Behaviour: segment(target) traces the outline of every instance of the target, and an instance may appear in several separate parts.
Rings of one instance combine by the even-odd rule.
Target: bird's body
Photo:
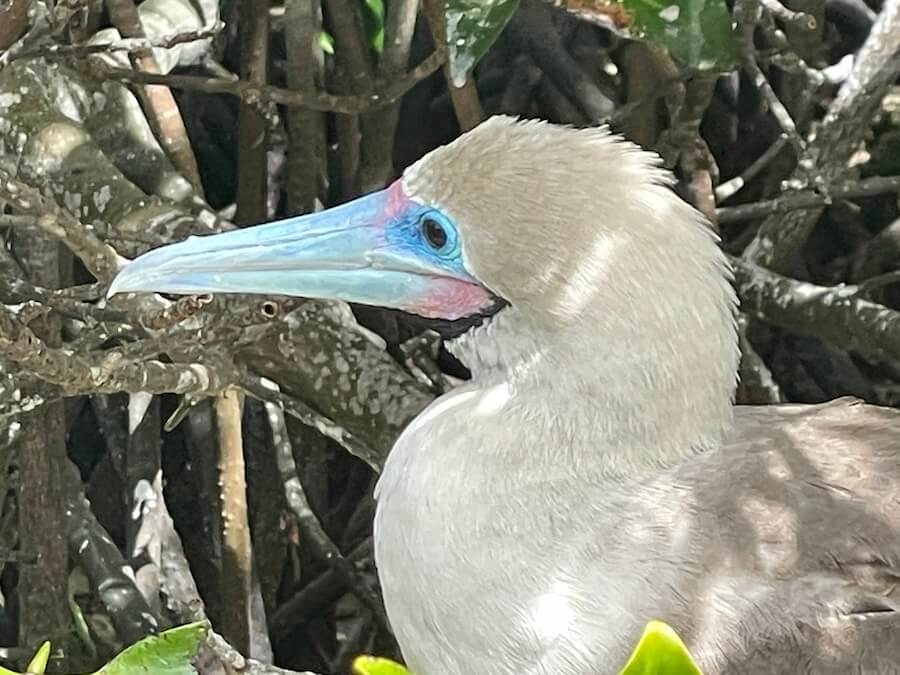
[[[580,130],[496,117],[414,165],[391,188],[333,211],[162,248],[125,268],[113,291],[278,292],[388,305],[436,318],[490,317],[487,324],[461,337],[456,351],[473,372],[472,381],[438,399],[411,423],[392,450],[377,488],[376,559],[390,621],[414,675],[595,675],[618,672],[648,619],[666,620],[680,633],[707,674],[900,673],[900,607],[895,583],[900,575],[900,412],[844,401],[812,406],[733,409],[732,402],[739,356],[728,265],[707,223],[670,190],[671,179],[652,156],[600,129]]]
[[[900,673],[900,490],[897,439],[898,413],[842,399],[825,405],[741,408],[722,445],[675,466],[622,481],[608,479],[586,466],[517,470],[515,458],[529,446],[510,433],[511,448],[493,448],[496,462],[472,461],[466,427],[477,427],[478,407],[491,406],[491,393],[467,388],[434,404],[442,422],[461,442],[447,444],[422,426],[401,439],[390,458],[379,494],[377,557],[390,618],[412,672],[433,675],[593,675],[618,672],[648,619],[661,618],[679,630],[705,674]]]

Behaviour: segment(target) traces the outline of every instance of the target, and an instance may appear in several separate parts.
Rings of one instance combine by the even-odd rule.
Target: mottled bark
[[[260,310],[260,300],[234,299],[224,304],[212,304],[196,317],[206,326],[199,342],[195,331],[175,324],[142,354],[139,343],[125,355],[114,350],[80,352],[78,356],[50,349],[36,352],[28,331],[18,324],[14,315],[0,311],[0,336],[6,355],[70,395],[88,392],[138,391],[211,394],[232,381],[230,352],[237,349],[239,366],[257,370],[280,384],[286,395],[305,395],[318,412],[344,426],[384,455],[403,425],[432,399],[431,394],[411,377],[338,306],[307,302],[281,312],[276,321]],[[33,60],[27,69],[15,62],[0,72],[0,93],[12,103],[0,113],[0,136],[19,159],[20,177],[41,185],[62,205],[78,213],[82,223],[90,223],[100,239],[114,245],[119,253],[130,256],[160,243],[180,239],[192,232],[205,233],[216,225],[210,217],[195,219],[189,210],[160,198],[149,198],[116,168],[87,130],[54,108],[58,104],[36,78],[40,77],[72,93],[76,101],[92,101],[91,89],[75,71]],[[137,302],[116,298],[112,305],[135,312],[134,317],[145,318],[148,307],[159,307],[145,298]],[[182,358],[170,365],[154,359],[159,349],[177,346]],[[14,390],[34,381],[34,375],[20,373],[8,382]],[[11,409],[37,404],[33,387]],[[201,353],[215,368],[192,360]],[[85,102],[85,114],[100,113]],[[228,317],[220,315],[227,305]]]

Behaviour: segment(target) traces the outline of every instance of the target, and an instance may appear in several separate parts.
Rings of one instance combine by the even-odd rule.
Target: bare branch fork
[[[814,138],[801,154],[792,181],[805,187],[823,175],[825,185],[833,184],[849,174],[848,161],[863,139],[883,97],[900,72],[900,0],[886,0],[866,40],[855,58],[851,74],[832,103]],[[783,215],[775,215],[765,218],[754,239],[745,251],[744,258],[781,273],[790,272],[790,265],[810,234],[821,213],[820,207]],[[744,6],[753,0],[738,0]]]

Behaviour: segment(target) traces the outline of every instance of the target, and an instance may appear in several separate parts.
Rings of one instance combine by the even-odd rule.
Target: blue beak
[[[156,292],[176,294],[241,293],[296,296],[338,300],[401,309],[426,316],[455,319],[476,312],[491,300],[486,290],[460,266],[448,264],[427,255],[404,239],[410,230],[409,220],[421,206],[405,198],[397,185],[325,211],[209,236],[195,237],[151,251],[128,264],[114,280],[107,295],[130,292]]]

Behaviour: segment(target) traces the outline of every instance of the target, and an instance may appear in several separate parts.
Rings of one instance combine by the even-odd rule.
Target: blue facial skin
[[[432,207],[419,205],[411,202],[411,206],[405,209],[400,218],[393,221],[385,228],[384,235],[386,245],[393,250],[404,251],[417,258],[427,261],[432,266],[445,270],[449,276],[469,276],[463,262],[461,244],[458,231],[451,219],[440,211]],[[445,238],[443,245],[436,247],[434,242],[428,240],[427,220],[433,221]]]
[[[128,264],[113,281],[108,295],[124,292],[201,293],[237,293],[274,294],[338,300],[401,309],[415,313],[439,311],[434,304],[447,296],[458,305],[448,310],[459,315],[476,312],[480,302],[487,302],[487,293],[463,266],[458,230],[444,213],[408,199],[398,185],[325,211],[210,236],[196,237],[151,251]],[[430,229],[424,226],[429,218],[435,222]],[[460,289],[473,291],[459,295]]]

